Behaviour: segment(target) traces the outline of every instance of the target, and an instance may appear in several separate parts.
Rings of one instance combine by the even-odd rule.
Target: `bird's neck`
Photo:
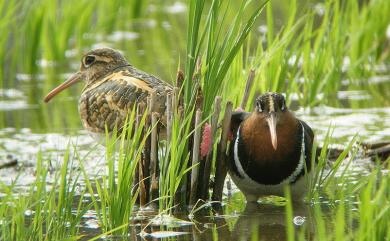
[[[299,121],[295,118],[293,113],[287,111],[279,114],[276,129],[276,133],[278,141],[278,145],[276,150],[273,149],[271,140],[271,136],[268,124],[266,120],[266,114],[260,113],[252,113],[242,124],[241,130],[241,135],[240,139],[249,146],[256,150],[262,151],[270,154],[283,151],[287,147],[293,146],[296,144],[290,142],[296,141],[291,138],[291,136],[296,136],[299,126]]]

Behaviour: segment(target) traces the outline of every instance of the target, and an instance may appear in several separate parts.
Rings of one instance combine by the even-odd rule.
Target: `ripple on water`
[[[350,140],[355,134],[358,134],[364,142],[390,141],[390,126],[386,123],[390,123],[390,108],[386,107],[382,108],[356,109],[351,109],[337,108],[326,106],[319,106],[312,109],[310,114],[307,109],[300,108],[296,113],[299,117],[307,122],[314,130],[318,140],[322,142],[330,126],[334,127],[333,137],[335,138],[337,143],[341,143],[346,144],[346,141]]]
[[[189,232],[171,231],[156,231],[151,233],[141,232],[140,235],[141,237],[148,238],[148,237],[160,239],[163,238],[175,237],[188,234],[192,234]]]
[[[174,14],[184,13],[187,9],[187,5],[181,2],[177,2],[179,1],[175,2],[172,5],[168,6],[165,7],[165,10],[167,13]]]
[[[7,155],[12,155],[17,161],[16,167],[0,169],[0,181],[10,184],[16,180],[16,185],[22,187],[27,187],[36,181],[36,162],[40,151],[44,161],[49,160],[53,169],[58,169],[63,162],[63,157],[69,145],[74,167],[78,167],[79,163],[73,153],[73,146],[77,146],[78,155],[82,158],[83,163],[88,174],[95,176],[105,171],[104,158],[104,147],[96,143],[95,140],[83,131],[78,132],[74,135],[66,135],[54,133],[45,134],[37,133],[33,133],[29,128],[23,128],[18,130],[14,128],[5,128],[0,130],[0,162],[6,159]],[[55,175],[48,174],[47,180],[50,184],[54,182]],[[82,176],[78,178],[82,184],[84,179]]]

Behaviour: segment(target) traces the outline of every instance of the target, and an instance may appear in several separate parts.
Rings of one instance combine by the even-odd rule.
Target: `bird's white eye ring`
[[[259,99],[256,103],[258,113],[259,112],[263,112],[263,110],[261,106],[261,102]]]
[[[283,112],[286,108],[286,103],[284,99],[281,107],[281,109]]]

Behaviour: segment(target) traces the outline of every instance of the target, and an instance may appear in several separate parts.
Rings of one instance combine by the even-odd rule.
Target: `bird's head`
[[[63,90],[78,82],[83,81],[87,82],[85,84],[90,84],[102,77],[106,75],[116,69],[124,66],[128,66],[129,64],[122,54],[118,51],[110,48],[100,48],[89,51],[83,57],[81,61],[80,70],[54,89],[48,93],[44,99],[45,102],[48,102],[55,96]]]
[[[287,108],[284,96],[278,93],[266,93],[256,98],[256,105],[255,109],[257,113],[263,115],[266,121],[270,131],[271,141],[272,145],[275,150],[277,149],[277,137],[276,128],[279,121],[281,115],[287,111]]]

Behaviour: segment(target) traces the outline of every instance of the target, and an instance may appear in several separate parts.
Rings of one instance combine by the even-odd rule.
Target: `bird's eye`
[[[256,101],[257,111],[259,112],[263,112],[263,104],[261,100],[257,100],[259,101]]]
[[[89,55],[85,57],[84,62],[85,66],[87,67],[94,63],[95,61],[95,56]]]
[[[281,109],[283,112],[286,108],[286,103],[284,99],[283,98],[282,107],[281,105]]]

